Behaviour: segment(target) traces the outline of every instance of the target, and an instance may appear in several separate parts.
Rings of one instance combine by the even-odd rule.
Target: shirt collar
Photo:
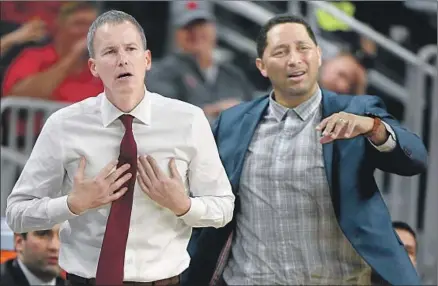
[[[305,121],[313,114],[320,104],[322,99],[322,93],[320,88],[318,87],[315,93],[306,101],[294,108],[288,108],[276,102],[273,96],[274,92],[273,89],[270,93],[269,100],[269,109],[271,114],[275,117],[278,122],[282,121],[290,110],[294,112],[301,120]]]
[[[144,87],[145,92],[143,98],[137,106],[129,113],[125,113],[120,110],[110,102],[104,92],[102,95],[101,106],[102,122],[104,127],[108,127],[108,126],[122,115],[125,114],[129,114],[133,116],[137,120],[141,123],[146,125],[150,125],[151,117],[151,98],[152,94]]]
[[[17,259],[19,266],[23,272],[26,278],[29,283],[29,285],[56,285],[56,278],[51,279],[53,280],[47,281],[48,282],[43,281],[33,274],[20,260],[21,259]]]

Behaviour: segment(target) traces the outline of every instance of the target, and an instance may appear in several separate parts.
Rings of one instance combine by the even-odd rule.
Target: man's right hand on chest
[[[75,175],[73,185],[73,191],[68,195],[67,202],[69,208],[72,213],[79,215],[90,209],[96,208],[109,203],[118,199],[129,189],[126,187],[120,188],[132,177],[131,173],[125,173],[130,167],[129,163],[121,166],[114,171],[113,170],[117,165],[117,160],[113,161],[103,168],[95,178],[85,178],[85,171],[86,161],[84,157],[81,157],[78,170]]]

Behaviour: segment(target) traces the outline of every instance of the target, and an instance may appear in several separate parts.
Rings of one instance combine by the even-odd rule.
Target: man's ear
[[[144,56],[145,64],[146,68],[146,72],[147,71],[151,69],[152,59],[151,51],[150,50],[146,50]]]
[[[318,63],[318,66],[321,67],[322,63],[322,51],[320,47],[321,46],[317,46]]]
[[[23,236],[20,234],[14,234],[14,246],[17,253],[19,253],[23,251],[24,247],[25,240]]]
[[[88,60],[88,64],[90,71],[94,77],[99,77],[96,67],[95,60],[93,58],[89,58]]]
[[[265,79],[267,76],[267,72],[265,68],[265,66],[262,59],[260,58],[256,58],[256,66],[259,70],[263,77],[264,75]]]

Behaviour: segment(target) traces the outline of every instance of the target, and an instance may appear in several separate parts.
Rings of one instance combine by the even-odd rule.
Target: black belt
[[[179,285],[180,280],[180,276],[178,275],[173,277],[156,281],[150,282],[132,282],[128,281],[124,282],[124,285],[141,286],[148,286],[161,285],[165,286],[168,285]],[[90,285],[96,285],[96,281],[95,278],[85,278],[73,274],[67,273],[66,276],[67,280],[72,282],[73,284]]]
[[[72,282],[76,284],[91,285],[95,285],[95,278],[83,278],[83,277],[68,273],[66,275],[67,280]]]

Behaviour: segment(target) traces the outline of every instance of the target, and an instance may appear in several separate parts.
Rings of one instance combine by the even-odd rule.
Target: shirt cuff
[[[389,152],[395,149],[396,145],[396,136],[391,126],[386,123],[382,121],[381,121],[385,127],[386,129],[390,134],[388,137],[387,141],[384,144],[377,146],[369,139],[368,140],[372,146],[381,152]]]
[[[55,222],[57,223],[61,223],[67,220],[79,216],[71,212],[68,206],[67,201],[68,195],[61,197],[49,200],[47,207],[48,209],[48,216],[50,220]]]
[[[203,201],[198,198],[190,198],[191,202],[191,205],[189,211],[185,214],[179,217],[179,218],[183,219],[186,224],[190,226],[196,225],[206,212],[206,206]]]

